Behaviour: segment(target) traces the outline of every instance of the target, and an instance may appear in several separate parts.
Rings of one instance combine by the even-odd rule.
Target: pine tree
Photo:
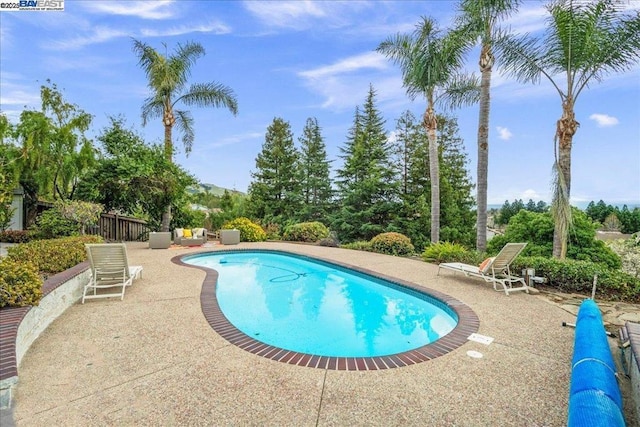
[[[392,165],[390,159],[391,153],[384,126],[384,121],[375,105],[375,91],[371,86],[361,114],[357,107],[353,124],[344,147],[340,148],[344,162],[343,167],[337,171],[338,190],[341,207],[334,217],[332,223],[332,228],[337,231],[341,239],[349,241],[360,240],[367,240],[388,229],[398,204],[396,175],[396,169]]]
[[[250,202],[249,211],[253,216],[266,222],[282,223],[287,220],[294,217],[301,207],[301,193],[298,168],[299,154],[294,145],[293,136],[289,123],[280,118],[275,118],[268,128],[262,148],[256,159],[256,171],[251,174],[253,179],[249,188]]]
[[[316,118],[308,118],[299,141],[301,145],[300,168],[302,198],[304,205],[298,219],[302,221],[325,221],[329,210],[332,194],[330,175],[330,162],[327,158],[326,147]]]
[[[397,122],[395,152],[400,153],[402,158],[397,160],[401,167],[398,178],[401,188],[407,189],[400,192],[403,204],[394,223],[396,230],[410,237],[416,249],[420,250],[430,242],[430,200],[431,190],[429,162],[429,146],[428,137],[424,128],[410,112],[404,112]],[[453,241],[470,246],[474,244],[474,226],[475,216],[473,210],[474,203],[471,193],[473,187],[467,166],[468,160],[465,153],[462,140],[458,135],[457,120],[448,117],[437,116],[439,133],[438,137],[440,144],[439,148],[441,217],[441,237],[443,241]]]
[[[450,117],[438,116],[438,122],[441,156],[440,192],[441,202],[441,240],[459,243],[471,247],[475,246],[476,236],[475,228],[476,224],[476,217],[474,211],[475,201],[472,195],[475,186],[472,182],[469,174],[468,165],[469,161],[464,148],[464,141],[459,137],[457,119]]]

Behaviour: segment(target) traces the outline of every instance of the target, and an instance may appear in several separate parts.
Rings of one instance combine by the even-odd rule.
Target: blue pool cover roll
[[[569,427],[588,426],[624,426],[625,422],[622,413],[622,398],[615,373],[616,367],[610,349],[599,308],[593,300],[587,299],[581,304],[576,321],[575,338],[569,400],[569,416],[568,423]]]

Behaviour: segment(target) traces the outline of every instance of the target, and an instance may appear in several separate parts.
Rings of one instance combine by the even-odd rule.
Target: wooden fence
[[[148,241],[149,228],[146,221],[134,218],[126,217],[115,214],[106,214],[102,213],[97,225],[86,230],[87,234],[100,235],[107,241]]]
[[[148,241],[149,228],[146,221],[130,217],[113,214],[108,214],[102,213],[96,226],[88,226],[85,232],[92,235],[100,235],[107,241],[117,242],[126,241]],[[54,207],[54,203],[48,202],[38,201],[36,207],[38,216],[45,211]]]

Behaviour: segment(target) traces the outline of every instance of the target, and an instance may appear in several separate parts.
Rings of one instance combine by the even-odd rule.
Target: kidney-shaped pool
[[[305,354],[311,363],[312,358],[329,360],[343,358],[346,370],[348,359],[366,366],[396,367],[418,362],[437,356],[438,350],[450,351],[451,343],[438,346],[438,341],[450,335],[459,326],[460,316],[455,304],[451,304],[451,298],[434,295],[409,284],[387,280],[321,260],[281,252],[267,251],[217,251],[182,257],[182,263],[217,271],[214,302],[227,321],[240,332],[240,337],[229,340],[234,343],[253,343],[254,347],[244,349],[272,358],[269,354],[302,358]],[[211,325],[219,332],[226,327],[218,316]],[[389,365],[393,359],[406,362]],[[474,330],[470,329],[466,336],[477,330],[477,317]],[[377,366],[376,361],[384,361],[385,366]],[[453,340],[460,343],[462,337]]]

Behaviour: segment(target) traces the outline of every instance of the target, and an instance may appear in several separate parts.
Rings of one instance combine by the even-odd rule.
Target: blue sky
[[[0,108],[14,123],[24,107],[39,109],[39,88],[48,78],[64,91],[64,97],[94,116],[90,137],[95,137],[109,122],[108,117],[121,114],[148,142],[160,142],[164,131],[160,119],[141,127],[140,108],[148,94],[145,77],[132,51],[132,36],[160,50],[166,42],[170,54],[179,42],[194,41],[201,43],[207,54],[194,65],[191,82],[220,82],[233,88],[239,102],[239,114],[235,117],[225,109],[191,109],[195,120],[195,140],[192,153],[187,158],[174,132],[175,145],[180,148],[175,160],[203,182],[246,191],[269,123],[277,116],[289,121],[297,142],[308,116],[319,119],[330,159],[335,159],[334,167],[341,165],[337,156],[353,120],[355,107],[364,103],[370,83],[377,92],[378,106],[386,120],[387,132],[394,132],[396,119],[407,108],[419,116],[425,107],[423,98],[409,101],[402,86],[399,69],[374,50],[389,35],[412,32],[421,16],[433,16],[443,27],[452,23],[457,2],[453,1],[191,1],[87,1],[65,0],[63,12],[0,12]],[[572,157],[572,201],[640,202],[640,66],[622,75],[611,75],[602,83],[595,82],[578,100],[575,113],[581,126],[574,138]],[[561,113],[560,98],[547,81],[535,86],[522,85],[494,72],[491,111],[488,202],[493,205],[518,198],[549,201],[555,124]],[[475,182],[476,159],[477,105],[456,111],[469,160],[468,167]],[[507,22],[515,32],[534,32],[544,28],[544,2],[525,1],[518,14]],[[469,57],[468,70],[477,71],[477,52]],[[621,2],[624,7],[640,9],[640,2]]]

